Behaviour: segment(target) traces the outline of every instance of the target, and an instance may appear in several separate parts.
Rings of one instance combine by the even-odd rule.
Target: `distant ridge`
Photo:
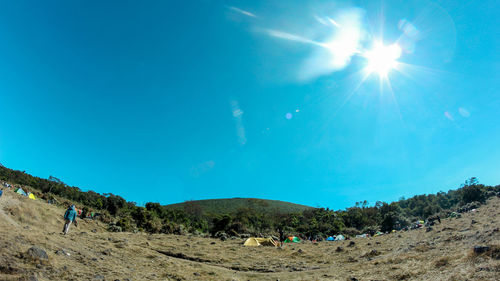
[[[217,199],[195,200],[163,206],[168,209],[180,209],[191,208],[194,206],[201,209],[204,214],[221,214],[228,213],[226,214],[234,213],[240,209],[249,208],[262,212],[274,212],[285,213],[285,214],[301,212],[308,209],[315,209],[312,207],[283,201],[251,198],[228,198],[224,199]]]

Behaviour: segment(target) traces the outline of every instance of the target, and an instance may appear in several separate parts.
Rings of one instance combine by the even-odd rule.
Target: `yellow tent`
[[[33,200],[36,200],[36,196],[35,198],[34,194],[30,193],[28,197]]]
[[[277,247],[278,245],[278,243],[272,238],[258,238],[252,237],[250,238],[249,238],[245,241],[244,246],[261,246],[259,245],[266,246],[272,246]]]

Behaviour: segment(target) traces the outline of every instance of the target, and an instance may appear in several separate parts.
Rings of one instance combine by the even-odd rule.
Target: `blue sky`
[[[499,5],[494,1],[306,1],[206,1],[83,1],[5,1],[0,4],[0,100],[2,121],[0,125],[0,163],[45,178],[53,175],[81,189],[121,195],[129,201],[171,203],[194,199],[241,197],[267,198],[338,209],[353,205],[357,201],[396,200],[401,197],[457,188],[465,179],[474,176],[484,184],[500,185],[500,114]],[[369,67],[380,61],[375,42],[382,46],[396,46],[398,52],[384,72]]]

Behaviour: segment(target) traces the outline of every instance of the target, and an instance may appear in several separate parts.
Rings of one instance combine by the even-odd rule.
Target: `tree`
[[[478,178],[473,177],[468,180],[466,180],[461,189],[461,200],[463,204],[466,204],[471,202],[478,201],[484,203],[486,198],[486,197],[482,189],[483,185],[480,185],[477,179]]]
[[[398,221],[398,217],[399,217],[397,213],[393,211],[390,211],[384,215],[380,225],[382,233],[383,232],[390,231],[393,229],[395,229],[395,226]]]
[[[232,221],[232,219],[230,215],[227,214],[213,218],[213,223],[212,234],[214,234],[219,231],[226,231]]]
[[[160,218],[164,218],[165,214],[163,207],[158,203],[148,202],[145,206],[147,210],[153,213],[158,217]]]
[[[50,181],[60,184],[64,184],[61,180],[55,177],[50,175],[48,179]]]
[[[109,196],[105,198],[105,208],[109,211],[111,215],[116,215],[120,209],[124,207],[126,202],[122,197],[115,195],[114,195],[110,193],[106,193],[108,194],[103,194]]]

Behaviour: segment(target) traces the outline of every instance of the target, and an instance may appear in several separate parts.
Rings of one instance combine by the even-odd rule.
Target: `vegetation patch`
[[[266,200],[250,198],[241,198],[189,201],[183,203],[164,206],[151,201],[142,206],[137,206],[135,202],[128,202],[122,197],[109,193],[99,194],[92,191],[84,192],[77,187],[67,185],[59,179],[52,176],[47,179],[32,176],[24,172],[9,169],[5,167],[0,167],[0,179],[28,189],[39,198],[55,204],[71,204],[76,203],[78,208],[82,210],[82,215],[95,214],[97,219],[108,224],[108,231],[119,232],[127,231],[184,235],[190,233],[200,236],[210,236],[225,240],[232,237],[276,235],[276,229],[282,229],[285,235],[299,236],[303,240],[320,240],[325,237],[342,234],[352,237],[359,234],[379,235],[394,230],[409,229],[420,224],[415,222],[427,219],[435,223],[434,218],[448,214],[458,216],[457,212],[465,212],[477,208],[489,198],[500,194],[500,186],[486,186],[479,183],[476,178],[468,179],[459,189],[425,195],[418,195],[408,199],[402,198],[398,202],[387,203],[379,201],[372,205],[366,201],[358,202],[352,207],[342,210],[335,211],[328,208],[316,208],[274,200]],[[45,214],[34,213],[30,210],[21,210],[13,207],[9,211],[20,223],[33,223],[33,221],[44,221]],[[466,239],[466,235],[450,234],[448,242]],[[418,250],[422,252],[430,249],[423,246]]]

